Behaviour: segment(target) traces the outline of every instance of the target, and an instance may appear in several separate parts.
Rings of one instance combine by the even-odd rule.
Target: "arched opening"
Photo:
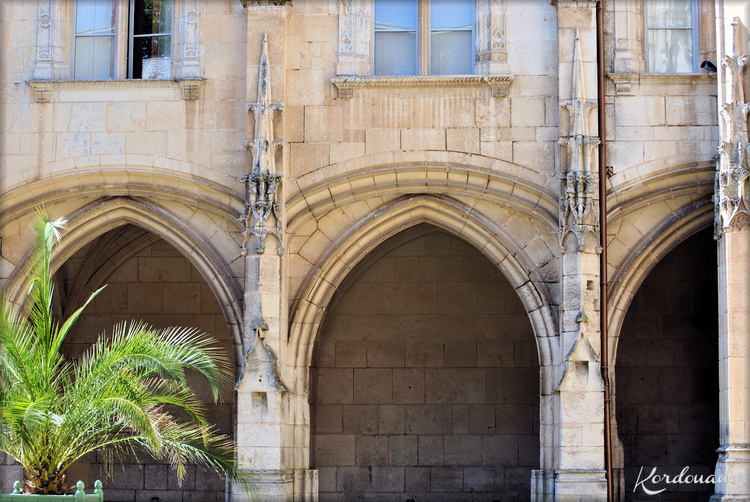
[[[716,460],[715,448],[719,445],[718,372],[718,326],[716,245],[710,228],[697,233],[677,246],[656,265],[638,289],[623,322],[616,361],[616,412],[619,436],[623,444],[624,454],[625,497],[629,500],[639,500],[647,496],[644,488],[653,491],[664,490],[660,496],[664,500],[706,500],[713,491],[713,484],[692,482],[668,483],[658,477],[665,474],[676,477],[687,468],[682,480],[692,481],[685,476],[703,475],[704,479],[713,473]]]
[[[311,378],[311,467],[318,469],[321,500],[337,500],[342,497],[412,500],[453,500],[476,495],[490,499],[528,498],[531,470],[539,468],[539,364],[533,330],[527,313],[513,287],[493,263],[468,243],[429,224],[421,224],[399,233],[376,248],[349,273],[334,296],[317,338]]]
[[[76,251],[59,267],[55,275],[55,310],[57,315],[65,317],[81,306],[93,291],[106,284],[106,288],[88,307],[75,326],[62,350],[68,358],[78,357],[104,332],[110,333],[113,325],[121,321],[142,320],[157,328],[176,326],[196,327],[216,338],[228,360],[234,362],[234,347],[227,321],[212,289],[194,265],[174,247],[157,235],[132,224],[125,224],[98,236]],[[224,499],[225,483],[223,479],[194,466],[189,466],[181,486],[177,482],[176,472],[165,463],[159,463],[145,454],[132,455],[122,460],[122,467],[114,465],[112,478],[105,479],[104,457],[93,453],[68,470],[68,479],[82,479],[88,487],[97,479],[104,479],[107,492],[121,500],[182,499],[183,492],[190,492],[195,499],[206,500]],[[193,374],[187,378],[208,410],[206,414],[221,434],[233,435],[234,397],[230,383],[224,393],[222,402],[214,405],[207,385]]]

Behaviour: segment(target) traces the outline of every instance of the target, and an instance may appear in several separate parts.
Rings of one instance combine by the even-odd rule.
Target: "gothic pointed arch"
[[[68,215],[55,214],[68,218],[68,229],[60,245],[56,248],[52,257],[52,270],[56,270],[78,250],[91,241],[107,232],[127,224],[132,224],[162,237],[182,254],[201,274],[217,299],[228,325],[234,348],[235,364],[241,363],[242,347],[242,287],[229,265],[207,237],[198,232],[188,221],[149,200],[126,197],[117,197],[106,199],[98,199]],[[7,284],[6,293],[9,299],[18,305],[22,304],[28,281],[29,255],[26,255]]]
[[[514,238],[487,218],[448,196],[418,195],[401,198],[365,218],[354,225],[325,251],[303,283],[297,300],[290,308],[290,343],[297,359],[296,368],[301,369],[309,367],[312,361],[314,345],[324,313],[331,301],[336,290],[351,269],[371,251],[387,239],[406,229],[422,223],[429,223],[465,240],[479,250],[502,271],[519,296],[531,322],[535,335],[540,366],[544,368],[553,365],[555,345],[552,341],[558,330],[549,299],[549,293],[539,277],[535,277],[531,261]],[[552,390],[552,379],[543,375],[543,388]]]

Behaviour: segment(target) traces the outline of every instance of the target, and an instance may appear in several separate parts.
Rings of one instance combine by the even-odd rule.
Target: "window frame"
[[[132,80],[133,68],[134,40],[137,38],[145,38],[150,37],[154,38],[168,36],[170,37],[170,80],[172,76],[172,69],[174,65],[174,38],[173,34],[174,28],[174,0],[165,0],[171,2],[170,15],[170,27],[169,32],[162,32],[136,35],[134,26],[135,22],[135,0],[128,0],[129,6],[128,10],[129,14],[127,38],[128,36],[127,78]],[[145,80],[142,77],[134,80]]]
[[[412,75],[400,75],[405,77],[437,75],[435,76],[467,75],[465,74],[432,74],[431,59],[432,51],[431,42],[433,29],[430,18],[431,0],[416,0],[417,6],[416,33],[416,73]],[[470,32],[472,69],[471,76],[476,73],[476,0],[471,0],[471,34]],[[373,0],[371,31],[370,35],[371,45],[370,51],[371,67],[371,74],[375,76],[400,76],[387,74],[378,75],[375,70],[376,66],[375,55],[375,4],[377,0]]]
[[[114,36],[114,53],[113,76],[103,80],[144,80],[132,78],[132,60],[134,35],[134,16],[135,2],[131,0],[114,0],[115,6],[115,18],[114,34],[101,36]],[[94,81],[103,79],[94,79],[80,78],[75,75],[76,63],[75,59],[76,55],[77,33],[78,0],[73,0],[72,5],[72,28],[71,61],[70,70],[71,80],[78,81]],[[170,32],[139,36],[159,36],[170,35],[170,74],[168,78],[156,80],[172,80],[174,73],[174,64],[175,38],[174,34],[175,16],[175,0],[167,0],[171,2]]]
[[[698,72],[699,56],[700,51],[699,40],[699,17],[698,0],[690,0],[691,14],[690,18],[691,24],[689,28],[683,27],[653,26],[649,25],[649,0],[644,0],[643,5],[644,47],[644,56],[647,73],[670,75],[696,73]],[[692,58],[691,56],[692,71],[688,72],[683,72],[655,71],[651,66],[651,62],[649,57],[650,51],[650,30],[683,31],[690,30],[690,39],[692,46]]]

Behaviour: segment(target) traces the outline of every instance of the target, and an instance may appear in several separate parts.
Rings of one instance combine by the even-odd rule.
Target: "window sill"
[[[607,75],[609,79],[613,81],[615,85],[616,95],[634,95],[633,85],[688,85],[692,86],[705,85],[716,85],[716,74],[702,73],[681,73],[673,74],[651,73],[636,74],[634,73],[611,73]]]
[[[179,81],[167,80],[90,80],[68,81],[26,81],[33,91],[34,101],[44,103],[59,100],[60,91],[84,91],[88,93],[100,91],[108,92],[115,91],[121,93],[128,91],[146,89],[154,91],[161,90],[174,91],[180,89],[183,100],[197,100],[199,96],[199,89],[206,79],[184,79]]]
[[[509,75],[449,75],[447,76],[335,76],[329,80],[337,87],[339,98],[352,98],[354,89],[380,89],[385,88],[392,89],[450,87],[491,87],[493,97],[507,97],[508,89],[513,80],[513,76]]]

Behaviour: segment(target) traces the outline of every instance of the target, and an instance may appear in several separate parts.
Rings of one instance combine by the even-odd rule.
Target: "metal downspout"
[[[598,122],[600,143],[598,147],[599,159],[599,210],[601,255],[600,256],[600,303],[601,369],[604,386],[604,456],[607,486],[607,501],[614,501],[612,458],[610,392],[608,345],[608,293],[607,248],[607,211],[606,194],[607,166],[606,147],[607,143],[606,130],[605,97],[605,69],[604,44],[603,0],[597,0],[596,7],[598,95]]]

